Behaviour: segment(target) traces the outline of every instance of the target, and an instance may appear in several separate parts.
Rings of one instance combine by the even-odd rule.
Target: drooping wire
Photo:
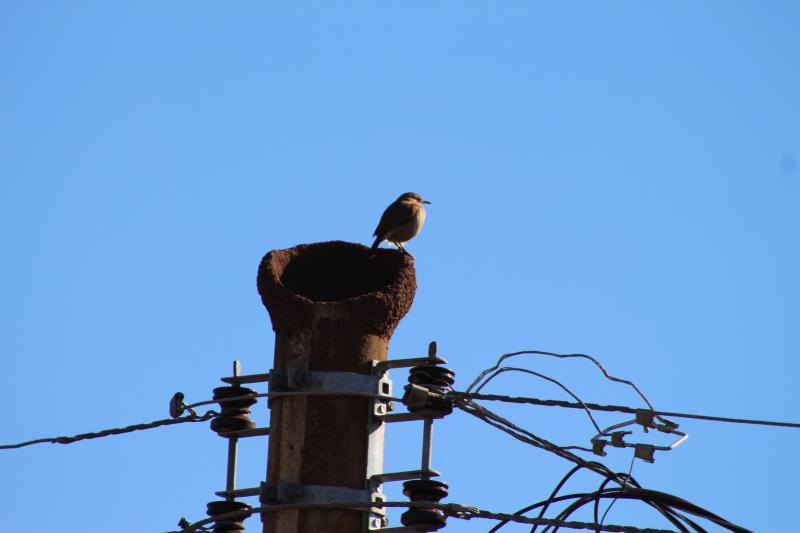
[[[190,533],[198,531],[204,526],[217,522],[244,519],[256,513],[265,513],[290,510],[325,509],[339,509],[368,510],[375,507],[386,508],[406,507],[411,508],[434,508],[443,511],[447,516],[462,520],[483,519],[497,520],[501,521],[506,520],[516,523],[534,525],[552,525],[556,524],[564,528],[588,530],[596,529],[599,524],[575,521],[565,522],[556,522],[552,519],[536,518],[493,512],[459,504],[453,503],[444,504],[436,502],[420,501],[397,501],[379,502],[370,502],[303,503],[292,503],[273,505],[263,505],[259,507],[225,513],[187,525],[179,532],[169,533]],[[615,533],[674,533],[668,530],[618,525],[605,525],[600,527],[600,531]]]
[[[515,367],[504,367],[495,371],[484,381],[479,385],[475,391],[475,394],[479,394],[482,389],[495,378],[499,375],[506,372],[519,372],[533,375],[557,385],[579,403],[584,406],[584,402],[574,393],[567,387],[559,381],[541,373],[527,369]],[[598,433],[603,433],[588,407],[584,407],[584,410],[592,423],[596,429]]]
[[[624,490],[616,489],[604,489],[600,491],[579,496],[579,500],[569,506],[558,515],[556,521],[564,521],[576,510],[598,498],[636,499],[652,506],[662,514],[682,532],[689,532],[678,520],[675,515],[680,516],[674,508],[712,521],[725,528],[738,533],[744,533],[749,531],[687,501],[668,494],[639,488]],[[616,474],[600,463],[587,461],[544,439],[516,425],[470,400],[456,399],[453,405],[464,411],[524,442],[546,450],[614,481],[623,487],[628,480],[625,474]],[[555,498],[549,501],[554,502],[562,498]],[[542,505],[548,504],[546,500]]]
[[[564,359],[569,358],[581,358],[591,361],[603,374],[608,380],[628,385],[633,388],[646,404],[647,404],[651,411],[655,411],[654,407],[647,398],[633,382],[625,379],[620,378],[610,375],[599,361],[590,355],[584,354],[561,354],[550,352],[535,350],[525,350],[521,351],[504,354],[499,358],[494,366],[483,371],[479,375],[465,391],[469,394],[486,375],[498,369],[503,361],[509,358],[521,355],[541,355]]]
[[[560,490],[573,474],[577,473],[577,472],[584,467],[580,465],[577,465],[568,472],[556,486],[550,495],[548,499],[546,504],[542,507],[538,516],[539,518],[543,518],[552,501],[557,495]],[[531,529],[531,533],[535,533],[539,525],[533,525]]]
[[[561,489],[572,476],[584,467],[581,465],[576,465],[566,474],[556,486],[550,495],[547,500],[522,509],[514,513],[514,515],[523,515],[542,503],[542,509],[537,517],[542,518],[548,507],[554,500]],[[493,527],[488,533],[494,533],[509,523],[511,520],[504,520]],[[531,530],[532,533],[535,533],[537,525],[534,525]]]
[[[649,489],[635,488],[629,488],[625,490],[619,489],[606,489],[600,493],[596,492],[589,495],[585,498],[575,502],[562,511],[555,519],[556,522],[568,520],[569,516],[583,506],[597,498],[629,499],[656,503],[670,508],[673,512],[677,509],[710,521],[730,531],[737,533],[751,533],[746,529],[738,526],[709,511],[687,501],[669,494]],[[673,518],[673,523],[682,531],[689,532],[685,527],[676,523]],[[555,525],[554,533],[560,526]]]

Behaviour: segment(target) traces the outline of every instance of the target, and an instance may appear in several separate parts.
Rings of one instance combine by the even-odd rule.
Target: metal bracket
[[[378,490],[373,491],[344,487],[320,485],[303,485],[279,480],[277,486],[266,483],[261,483],[260,496],[260,501],[265,504],[276,503],[301,503],[316,504],[339,503],[368,503],[385,501],[385,496]],[[369,517],[366,524],[366,529],[378,529],[386,524],[385,510],[381,507],[371,507],[369,511]]]
[[[261,487],[253,487],[251,488],[236,489],[228,491],[221,491],[215,492],[215,495],[226,498],[233,498],[233,499],[245,497],[259,496],[261,493]]]
[[[327,371],[310,371],[298,368],[289,368],[287,373],[274,369],[269,372],[269,392],[299,391],[339,393],[344,396],[349,394],[362,395],[376,395],[382,398],[391,399],[392,383],[387,375],[372,375],[349,372]]]
[[[232,376],[220,378],[221,381],[233,385],[239,385],[249,383],[267,382],[269,379],[269,373],[264,373],[245,375],[241,375],[241,364],[238,360],[234,361],[233,370],[233,374]]]
[[[607,455],[604,448],[608,445],[620,448],[634,448],[634,456],[649,463],[654,463],[654,451],[671,451],[689,437],[687,434],[677,430],[678,425],[668,421],[664,424],[655,424],[652,412],[643,410],[636,413],[635,419],[610,426],[591,439],[593,453],[600,456]],[[649,428],[665,433],[677,435],[678,439],[670,445],[656,445],[641,443],[630,443],[623,441],[626,435],[632,434],[632,431],[611,431],[635,424],[641,424],[646,432]],[[610,437],[609,441],[600,437]]]
[[[444,359],[437,356],[437,343],[434,341],[428,345],[428,357],[397,359],[378,362],[376,366],[380,369],[381,372],[393,368],[399,368],[426,365],[432,365],[447,364],[447,360]]]
[[[438,411],[419,410],[419,411],[412,412],[388,414],[380,415],[380,417],[384,422],[389,423],[413,421],[432,419],[442,419],[445,415]]]
[[[427,470],[414,470],[398,472],[377,474],[370,477],[371,484],[379,485],[385,482],[402,481],[416,479],[439,477],[441,474],[438,470],[429,469]]]
[[[283,481],[279,481],[277,485],[277,501],[281,503],[307,503],[311,504],[324,503],[334,503],[353,502],[364,503],[373,502],[376,495],[382,498],[382,494],[361,489],[356,489],[344,487],[321,485],[304,485]],[[268,491],[270,485],[265,484]]]
[[[232,376],[220,378],[220,380],[226,383],[233,385],[249,384],[254,383],[269,382],[270,373],[260,373],[256,374],[237,376]]]
[[[268,426],[259,428],[240,430],[226,432],[225,436],[229,438],[231,437],[244,438],[262,436],[268,436],[270,429]]]

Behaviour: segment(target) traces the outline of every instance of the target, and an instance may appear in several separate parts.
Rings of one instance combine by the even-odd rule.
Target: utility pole
[[[383,472],[383,422],[372,414],[377,402],[368,396],[380,392],[388,396],[388,383],[375,374],[375,362],[386,361],[391,335],[412,304],[416,288],[414,262],[410,255],[395,250],[379,250],[374,254],[364,245],[335,241],[271,251],[262,260],[258,274],[258,291],[267,309],[276,335],[273,369],[270,374],[271,412],[266,491],[262,495],[262,503],[294,501],[299,503],[326,500],[352,501],[372,492],[370,477]],[[262,513],[263,533],[361,533],[365,528],[365,512],[339,509],[304,509]],[[338,388],[343,394],[331,393]]]

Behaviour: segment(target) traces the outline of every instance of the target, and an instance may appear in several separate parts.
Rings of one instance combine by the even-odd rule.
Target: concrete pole
[[[292,368],[314,371],[340,371],[370,374],[371,360],[386,361],[390,336],[412,304],[416,288],[413,257],[398,251],[382,249],[373,257],[368,247],[357,244],[336,241],[304,245],[269,252],[260,263],[257,289],[270,316],[276,339],[273,367],[287,373]],[[296,396],[272,399],[267,474],[267,482],[274,485],[280,481],[311,485],[321,485],[366,489],[368,398]],[[267,513],[262,516],[265,533],[362,533],[364,513],[348,510],[304,510]]]

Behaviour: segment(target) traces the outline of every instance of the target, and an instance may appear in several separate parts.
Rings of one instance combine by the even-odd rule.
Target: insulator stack
[[[436,531],[446,526],[446,514],[435,507],[412,507],[401,515],[401,521],[404,526],[418,529],[422,531]],[[448,485],[444,482],[428,479],[419,479],[403,482],[403,493],[413,502],[433,502],[437,503],[448,495]]]
[[[254,429],[256,425],[249,415],[250,411],[249,407],[256,403],[256,398],[247,398],[228,401],[223,401],[229,398],[233,398],[250,395],[255,395],[256,391],[249,388],[238,386],[222,386],[214,389],[213,399],[220,402],[221,410],[220,415],[211,422],[210,426],[213,431],[224,437],[227,432]]]
[[[207,514],[212,518],[216,516],[231,512],[248,510],[252,508],[247,504],[235,501],[212,501],[207,504]],[[245,525],[239,519],[223,520],[225,519],[214,522],[213,533],[239,533],[245,531]]]
[[[425,410],[439,411],[443,416],[452,413],[453,408],[451,400],[444,396],[451,391],[454,383],[455,372],[450,369],[444,367],[431,365],[423,365],[410,368],[408,381],[412,385],[423,387],[433,394],[429,395],[423,405],[416,405],[412,403],[406,403],[407,407],[410,412]]]

